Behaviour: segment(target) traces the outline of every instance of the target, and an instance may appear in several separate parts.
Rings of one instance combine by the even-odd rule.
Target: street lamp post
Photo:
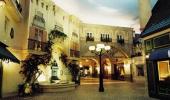
[[[110,46],[106,46],[103,44],[98,44],[95,46],[89,46],[89,50],[93,53],[94,53],[98,56],[99,56],[100,67],[99,80],[99,92],[104,92],[103,80],[103,76],[104,68],[102,65],[101,60],[102,62],[102,55],[109,51],[110,50]]]

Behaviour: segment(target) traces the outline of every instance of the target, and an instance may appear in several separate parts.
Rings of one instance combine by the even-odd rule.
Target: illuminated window
[[[170,78],[170,68],[169,63],[170,63],[167,59],[166,61],[159,61],[158,64],[158,72],[160,82],[161,81],[165,81],[169,76]]]

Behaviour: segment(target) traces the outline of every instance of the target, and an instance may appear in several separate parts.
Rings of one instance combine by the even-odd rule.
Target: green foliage
[[[66,54],[62,53],[61,52],[61,56],[59,58],[63,63],[66,67],[67,66],[68,60],[67,56],[68,57]]]
[[[62,38],[64,39],[68,36],[62,32],[59,31],[55,29],[51,31],[49,35],[49,36],[52,40],[56,38]]]
[[[72,81],[75,81],[76,83],[76,77],[80,76],[79,75],[79,73],[80,69],[78,63],[77,65],[75,61],[72,61],[72,62],[68,64],[68,69],[70,70],[72,77]]]
[[[39,55],[31,54],[33,55],[28,55],[26,60],[24,61],[23,62],[22,67],[21,65],[20,75],[21,73],[24,77],[25,81],[25,83],[29,83],[31,84],[35,82],[35,81],[38,77],[36,76],[38,72],[39,76],[41,73],[42,72],[38,69],[38,65],[42,64],[45,65],[49,63],[51,56],[47,54],[43,55]]]
[[[34,82],[38,77],[35,76],[38,74],[39,74],[40,76],[41,72],[38,67],[38,66],[42,64],[45,65],[49,63],[52,57],[51,53],[52,51],[52,45],[54,44],[53,41],[56,38],[61,38],[65,39],[67,36],[67,35],[55,29],[50,32],[48,38],[49,36],[49,40],[47,44],[46,50],[47,54],[43,55],[38,55],[32,54],[28,55],[25,61],[23,61],[23,63],[21,67],[21,69],[19,73],[23,75],[25,80],[25,83],[34,83]],[[62,54],[60,58],[65,65],[67,64],[67,55],[63,54]]]

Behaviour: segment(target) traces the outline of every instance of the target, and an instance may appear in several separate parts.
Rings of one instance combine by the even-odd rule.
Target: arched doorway
[[[97,60],[93,58],[82,58],[84,59],[80,59],[79,62],[80,69],[81,77],[86,77],[97,78],[99,74],[99,64]]]

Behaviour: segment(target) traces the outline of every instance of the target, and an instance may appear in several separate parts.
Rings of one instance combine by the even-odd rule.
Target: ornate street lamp
[[[100,67],[99,80],[99,92],[104,92],[103,81],[103,76],[104,68],[101,63],[102,59],[102,55],[104,55],[104,54],[109,52],[107,51],[109,51],[111,47],[109,46],[107,46],[103,44],[98,44],[95,46],[89,46],[89,50],[93,53],[95,53],[95,55],[99,56]]]

